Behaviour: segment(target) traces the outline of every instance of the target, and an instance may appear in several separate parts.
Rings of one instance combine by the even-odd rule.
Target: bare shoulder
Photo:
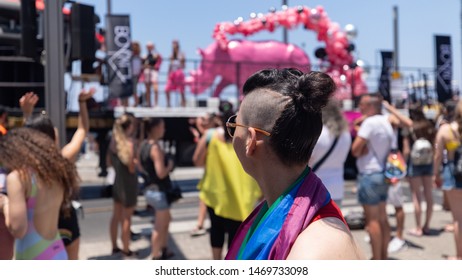
[[[351,260],[364,259],[364,254],[356,244],[348,228],[339,218],[329,217],[314,222],[301,233],[296,240],[289,254],[287,259],[310,259],[331,260],[344,259]]]
[[[7,178],[11,180],[19,180],[20,178],[19,172],[20,171],[15,170],[11,171],[9,174],[8,172]]]
[[[19,172],[20,171],[14,170],[8,174],[6,178],[6,183],[8,191],[8,193],[11,193],[13,191],[21,191],[21,192],[25,191],[25,185],[29,182],[24,182],[19,173]]]
[[[8,174],[6,178],[6,185],[9,197],[11,202],[23,201],[27,195],[27,194],[30,190],[30,182],[27,178],[22,178],[17,170],[14,170]]]
[[[437,132],[437,136],[438,138],[442,138],[446,140],[447,136],[451,131],[452,128],[450,123],[443,123],[439,128]]]

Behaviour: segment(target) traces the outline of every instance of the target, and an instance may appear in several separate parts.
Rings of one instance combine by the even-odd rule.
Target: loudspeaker
[[[73,3],[71,10],[71,14],[70,18],[71,22],[71,58],[74,60],[94,60],[95,58],[96,45],[95,38],[95,20],[94,7],[77,3]]]
[[[36,40],[37,32],[37,15],[36,11],[35,0],[21,0],[20,18],[21,28],[21,35],[20,52],[22,56],[34,58],[37,56],[37,38]]]

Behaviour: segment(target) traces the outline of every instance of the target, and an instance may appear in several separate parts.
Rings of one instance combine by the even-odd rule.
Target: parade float
[[[363,68],[357,64],[352,54],[354,47],[351,41],[356,35],[356,29],[350,24],[345,29],[341,29],[339,24],[330,20],[325,10],[320,6],[313,8],[302,6],[288,8],[284,5],[282,10],[278,11],[273,10],[266,14],[257,14],[253,13],[248,21],[239,18],[231,22],[221,22],[215,25],[212,37],[216,40],[206,48],[198,50],[203,60],[198,68],[190,72],[190,76],[186,78],[186,83],[193,94],[200,94],[211,87],[216,77],[222,77],[212,93],[212,97],[219,97],[223,89],[230,85],[236,85],[240,91],[244,82],[252,73],[265,68],[275,68],[294,67],[306,72],[314,69],[313,64],[303,50],[294,44],[275,41],[260,41],[238,40],[229,39],[228,35],[242,34],[246,37],[262,31],[274,32],[278,27],[290,29],[300,26],[317,33],[317,40],[325,44],[325,47],[316,49],[316,56],[319,60],[320,67],[316,69],[328,73],[336,83],[338,88],[335,97],[341,100],[348,100],[367,92],[367,87],[363,78]]]

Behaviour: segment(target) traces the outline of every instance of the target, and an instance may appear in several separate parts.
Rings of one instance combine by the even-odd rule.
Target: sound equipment
[[[95,58],[96,45],[95,38],[95,20],[94,7],[77,3],[73,3],[71,10],[71,14],[70,18],[71,24],[71,60],[94,60]]]
[[[35,3],[35,0],[21,0],[20,18],[21,28],[21,35],[20,52],[22,56],[33,58],[37,57],[37,15]]]

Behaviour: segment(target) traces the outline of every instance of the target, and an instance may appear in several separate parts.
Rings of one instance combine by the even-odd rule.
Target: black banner
[[[436,83],[436,90],[438,97],[438,101],[442,103],[452,98],[452,87],[451,83],[452,79],[452,61],[451,38],[448,36],[443,36],[435,35],[436,61],[436,71],[435,75]]]
[[[109,98],[126,98],[132,95],[133,91],[133,87],[131,61],[132,52],[131,51],[131,43],[130,20],[129,15],[108,15],[106,18],[106,38],[105,38],[108,57],[107,58],[108,79],[109,89]]]
[[[382,63],[382,67],[381,74],[379,80],[379,84],[378,89],[379,93],[383,96],[384,100],[386,100],[391,103],[390,84],[390,70],[393,66],[393,52],[389,51],[381,51]]]

